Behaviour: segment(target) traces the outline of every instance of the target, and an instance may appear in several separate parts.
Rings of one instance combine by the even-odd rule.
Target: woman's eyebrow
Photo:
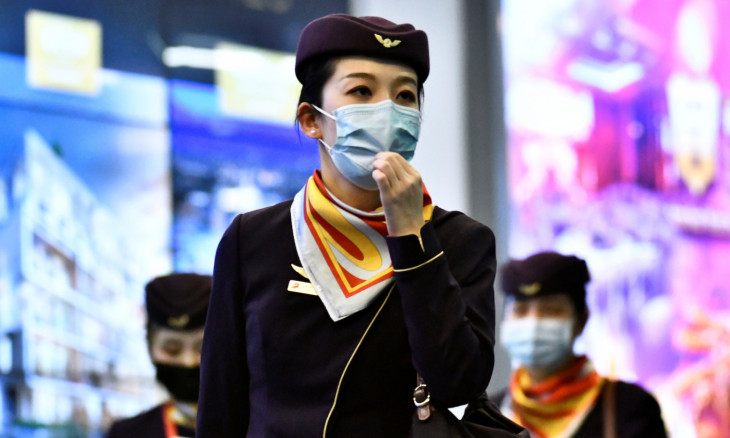
[[[375,75],[365,72],[353,72],[355,73],[350,73],[340,78],[339,81],[343,81],[348,79],[357,78],[375,81],[376,79]],[[399,85],[402,84],[410,84],[417,87],[417,80],[409,75],[403,75],[396,78],[395,83]]]
[[[411,76],[401,76],[396,79],[395,83],[399,85],[402,84],[408,84],[417,87],[417,80]]]
[[[358,78],[371,80],[375,80],[375,76],[369,73],[363,72],[354,72],[356,73],[351,73],[344,76],[339,79],[341,81],[354,78]]]

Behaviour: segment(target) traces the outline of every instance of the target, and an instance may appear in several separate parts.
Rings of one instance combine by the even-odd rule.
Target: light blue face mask
[[[377,190],[377,185],[372,177],[373,163],[376,154],[383,151],[390,151],[398,153],[409,161],[413,158],[420,131],[420,111],[396,104],[390,99],[372,104],[355,104],[343,106],[335,110],[334,116],[313,105],[320,113],[336,121],[337,141],[332,147],[320,139],[321,143],[325,146],[336,167],[350,182],[366,190]]]
[[[501,326],[501,343],[508,351],[513,361],[513,366],[523,365],[529,368],[543,370],[549,372],[555,371],[565,364],[572,355],[574,319],[545,318],[525,317],[524,318],[504,320]]]

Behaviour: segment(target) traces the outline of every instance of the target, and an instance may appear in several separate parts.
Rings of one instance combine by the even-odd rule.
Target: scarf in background
[[[393,270],[386,241],[387,227],[382,208],[368,213],[348,206],[328,192],[321,180],[320,173],[316,171],[294,198],[291,209],[291,213],[295,244],[304,270],[332,319],[338,321],[368,306],[391,282]],[[424,220],[430,221],[433,209],[430,198],[424,186]]]
[[[565,369],[541,382],[533,382],[525,367],[520,367],[512,376],[509,389],[512,400],[512,408],[515,421],[519,423],[541,438],[552,438],[570,436],[580,425],[595,403],[600,393],[605,379],[599,376],[586,356],[581,356]]]

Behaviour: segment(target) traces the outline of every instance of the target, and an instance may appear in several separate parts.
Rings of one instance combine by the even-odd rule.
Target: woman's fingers
[[[386,152],[377,154],[373,166],[373,176],[379,188],[381,200],[389,232],[392,235],[418,234],[423,223],[423,198],[422,183],[420,175],[403,157],[396,153]]]
[[[402,190],[414,185],[418,185],[420,191],[420,174],[401,155],[391,152],[382,152],[377,154],[373,164],[374,171],[373,176],[376,181],[380,180],[388,185],[381,187],[381,189]]]

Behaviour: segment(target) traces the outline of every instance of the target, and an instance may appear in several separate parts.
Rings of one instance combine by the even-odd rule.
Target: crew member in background
[[[600,376],[586,356],[574,354],[573,343],[585,327],[590,312],[587,307],[585,284],[591,279],[586,264],[582,259],[553,252],[541,252],[522,260],[511,260],[502,268],[502,286],[507,298],[504,317],[501,327],[501,341],[518,367],[513,371],[508,390],[492,399],[507,416],[528,429],[533,436],[543,438],[569,437],[644,438],[665,438],[666,434],[659,406],[654,397],[637,385],[621,381],[612,381]]]
[[[199,387],[200,354],[211,286],[211,277],[206,275],[176,273],[154,279],[146,285],[147,341],[151,360],[156,369],[156,378],[169,392],[171,397],[168,401],[134,417],[116,422],[110,428],[107,438],[194,438]]]

